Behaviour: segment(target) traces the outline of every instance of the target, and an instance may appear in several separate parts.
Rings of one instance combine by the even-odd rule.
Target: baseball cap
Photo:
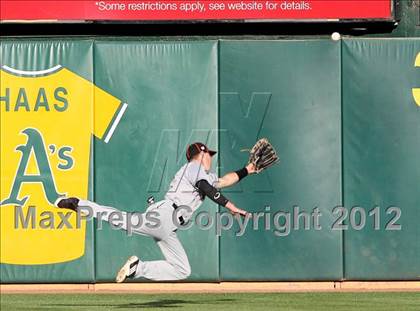
[[[208,153],[212,156],[213,156],[218,152],[208,149],[208,147],[204,144],[199,142],[195,142],[195,143],[189,145],[186,152],[186,157],[189,162],[195,155],[196,155],[203,151]]]

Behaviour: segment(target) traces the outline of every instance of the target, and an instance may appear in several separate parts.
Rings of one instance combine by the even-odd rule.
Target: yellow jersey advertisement
[[[1,67],[0,102],[1,128],[0,160],[1,170],[0,216],[1,222],[0,244],[1,248],[0,261],[7,264],[34,265],[60,263],[77,259],[84,255],[85,247],[86,221],[80,218],[73,212],[65,213],[53,206],[58,197],[69,195],[84,198],[88,196],[94,136],[108,143],[127,107],[123,102],[67,68],[58,65],[49,69],[38,71],[24,71],[5,66]]]

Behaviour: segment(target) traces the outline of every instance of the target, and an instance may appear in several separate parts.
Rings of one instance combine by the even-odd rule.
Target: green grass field
[[[24,310],[115,310],[119,311],[140,309],[155,310],[197,310],[201,311],[210,310],[313,310],[327,311],[332,310],[367,310],[371,311],[378,310],[396,310],[400,311],[409,310],[420,310],[420,292],[400,292],[344,293],[265,293],[209,294],[73,294],[1,294],[1,311]]]

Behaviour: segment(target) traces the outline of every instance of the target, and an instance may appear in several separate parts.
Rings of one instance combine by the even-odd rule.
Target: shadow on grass
[[[205,305],[222,303],[235,301],[235,299],[224,299],[206,300],[194,301],[190,300],[170,299],[161,299],[148,302],[120,304],[88,304],[90,303],[82,304],[47,304],[43,306],[56,307],[67,307],[65,308],[73,307],[113,307],[117,309],[144,308],[174,308],[183,307],[187,305]]]

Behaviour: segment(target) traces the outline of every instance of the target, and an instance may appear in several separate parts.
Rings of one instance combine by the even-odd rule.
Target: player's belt
[[[185,221],[183,217],[181,216],[179,216],[178,219],[180,221],[180,225],[184,225],[185,223]],[[177,206],[174,202],[172,205],[175,210],[178,209],[178,204]]]

